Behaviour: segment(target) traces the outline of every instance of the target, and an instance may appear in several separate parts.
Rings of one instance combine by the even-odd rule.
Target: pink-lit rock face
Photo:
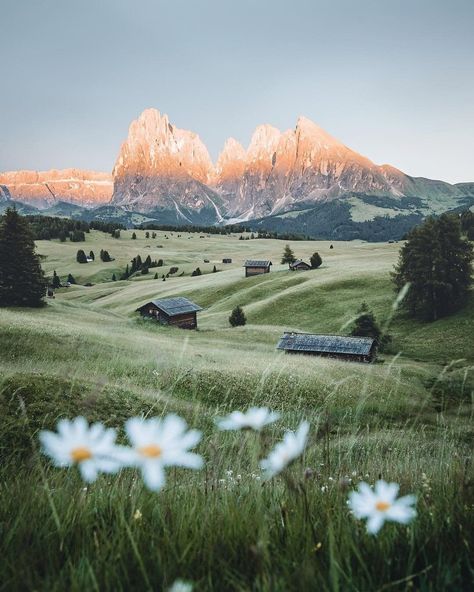
[[[32,171],[24,170],[0,173],[0,186],[6,187],[12,199],[21,201],[32,205],[41,209],[49,207],[58,201],[63,201],[87,207],[93,207],[101,205],[110,201],[113,193],[113,185],[112,176],[106,173],[75,169],[53,170],[47,171]]]

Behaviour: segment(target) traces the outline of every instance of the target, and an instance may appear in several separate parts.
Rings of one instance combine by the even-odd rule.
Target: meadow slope
[[[321,269],[294,273],[279,263],[284,241],[158,231],[157,239],[147,239],[141,230],[136,241],[124,230],[119,240],[93,230],[83,243],[37,242],[46,274],[56,271],[63,281],[70,272],[80,285],[58,290],[43,309],[0,309],[2,450],[0,522],[6,550],[0,561],[0,590],[159,590],[180,576],[195,581],[198,590],[374,590],[385,589],[460,590],[473,580],[472,547],[474,501],[472,464],[474,343],[471,337],[474,301],[456,315],[430,324],[412,322],[393,309],[394,295],[390,276],[400,245],[339,242],[301,241],[290,243],[297,257],[306,259],[317,250],[324,260]],[[76,473],[55,470],[37,452],[37,430],[53,427],[59,417],[81,414],[119,428],[131,414],[159,414],[176,411],[205,433],[200,449],[207,462],[205,471],[192,474],[181,469],[170,473],[167,488],[157,495],[146,491],[130,470],[84,489]],[[390,349],[373,365],[302,356],[286,356],[274,349],[283,330],[345,333],[364,299],[393,338]],[[412,527],[388,526],[376,540],[346,512],[346,492],[362,479],[373,483],[378,476],[401,483],[402,492],[417,493],[419,517]],[[312,423],[310,443],[304,459],[294,466],[290,482],[280,479],[262,485],[256,458],[304,417]],[[139,318],[135,309],[150,299],[184,295],[202,306],[198,331],[173,330]],[[262,441],[237,434],[218,434],[214,427],[215,416],[254,404],[271,406],[283,415]],[[136,255],[164,260],[164,266],[125,281],[112,281]],[[242,264],[246,258],[273,260],[271,274],[245,279]],[[228,318],[233,306],[243,305],[249,323],[243,328],[230,328]],[[95,251],[94,263],[77,264],[74,257],[78,248]],[[100,249],[107,249],[115,261],[103,264],[98,257]],[[177,273],[162,281],[171,266],[180,268]],[[233,257],[232,265],[221,264],[223,257]],[[199,266],[204,275],[189,276]]]

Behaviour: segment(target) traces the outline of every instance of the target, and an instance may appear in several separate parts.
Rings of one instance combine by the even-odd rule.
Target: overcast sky
[[[474,0],[168,0],[0,0],[0,170],[74,167],[110,171],[130,123],[144,108],[154,107],[167,114],[175,125],[198,132],[215,159],[227,136],[233,136],[247,146],[255,126],[268,122],[283,130],[293,127],[299,114],[307,116],[349,146],[380,164],[389,163],[410,174],[452,181],[474,181]]]

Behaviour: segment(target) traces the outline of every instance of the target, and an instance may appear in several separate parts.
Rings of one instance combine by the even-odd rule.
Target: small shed
[[[309,264],[302,260],[297,260],[293,263],[289,264],[289,269],[293,271],[305,271],[310,270],[313,268]]]
[[[232,263],[232,259],[230,258],[223,258],[222,261],[223,264],[230,264]]]
[[[288,353],[297,353],[327,357],[331,357],[361,362],[371,362],[375,358],[376,352],[376,343],[373,338],[363,337],[352,337],[337,335],[314,334],[300,333],[284,333],[277,346],[277,349],[283,350]]]
[[[161,324],[175,326],[188,329],[197,329],[197,312],[203,309],[201,307],[184,297],[176,297],[165,299],[156,299],[148,302],[137,309],[143,317],[151,318],[157,321]]]
[[[245,277],[268,273],[270,272],[270,266],[272,266],[272,262],[267,260],[248,260],[244,263],[245,273]]]

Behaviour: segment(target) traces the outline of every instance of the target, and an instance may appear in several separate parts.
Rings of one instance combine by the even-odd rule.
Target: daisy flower
[[[413,495],[407,495],[397,499],[397,495],[399,490],[399,485],[395,483],[388,483],[383,480],[378,480],[375,485],[374,490],[365,482],[360,483],[359,487],[359,491],[350,492],[348,504],[355,517],[359,519],[367,519],[367,531],[372,534],[377,534],[382,527],[385,521],[390,521],[407,524],[416,516],[416,510],[412,507],[416,502],[416,497]]]
[[[203,461],[201,455],[188,451],[200,442],[202,435],[201,431],[193,430],[187,431],[187,423],[177,415],[169,414],[163,419],[153,418],[149,419],[137,418],[129,419],[124,426],[132,447],[128,456],[131,465],[140,467],[144,481],[148,488],[154,491],[160,490],[165,485],[165,467],[176,466],[198,469],[202,467]]]
[[[100,423],[96,423],[90,426],[84,417],[78,417],[73,420],[61,419],[57,425],[57,433],[45,430],[40,432],[39,436],[43,452],[51,458],[56,466],[63,467],[77,465],[83,479],[87,482],[93,482],[97,477],[99,472],[113,473],[122,467],[122,463],[118,455],[120,448],[115,444],[116,436],[116,430],[112,428],[106,428]]]
[[[289,431],[285,433],[283,441],[279,442],[270,453],[268,457],[260,462],[261,467],[265,472],[267,478],[271,478],[279,473],[289,465],[302,454],[306,446],[309,429],[309,423],[306,421],[302,421],[296,432]]]
[[[173,584],[168,590],[168,592],[192,592],[193,588],[193,584],[189,582],[188,582],[178,579]]]
[[[280,414],[275,412],[270,411],[267,407],[250,407],[245,414],[240,411],[235,411],[223,418],[217,420],[216,422],[220,430],[229,430],[252,429],[258,431],[264,427],[276,421],[280,418]]]

